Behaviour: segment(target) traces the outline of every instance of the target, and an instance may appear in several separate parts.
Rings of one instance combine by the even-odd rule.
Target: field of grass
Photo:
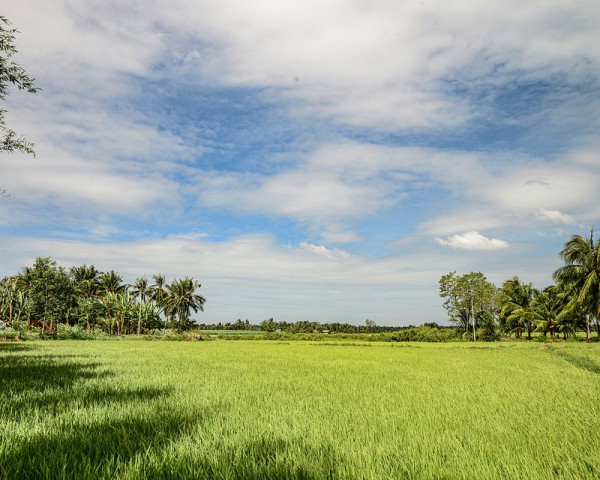
[[[436,478],[501,479],[600,478],[600,345],[572,343],[548,346],[537,343],[457,344],[392,344],[319,342],[153,342],[129,340],[2,343],[0,347],[0,478],[241,478]]]

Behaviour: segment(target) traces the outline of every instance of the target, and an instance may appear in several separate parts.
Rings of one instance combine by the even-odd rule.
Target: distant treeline
[[[294,334],[304,333],[309,334],[323,333],[330,334],[359,334],[391,332],[413,329],[415,325],[401,326],[378,326],[374,321],[367,319],[364,325],[354,325],[346,323],[332,322],[325,323],[304,321],[291,322],[281,321],[275,321],[272,317],[257,324],[250,323],[247,319],[243,321],[240,319],[234,322],[220,323],[210,324],[202,323],[197,326],[198,329],[212,331],[245,331],[270,332]],[[439,329],[455,329],[455,327],[449,326],[443,327],[433,322],[423,324],[423,326]]]

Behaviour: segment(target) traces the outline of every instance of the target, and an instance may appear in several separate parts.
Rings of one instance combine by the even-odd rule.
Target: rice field
[[[567,479],[600,478],[600,344],[567,343],[548,346],[539,343],[453,344],[390,344],[239,341],[187,342],[124,341],[75,341],[0,343],[0,478],[95,478],[215,478],[219,479],[288,478],[378,479],[383,478]]]

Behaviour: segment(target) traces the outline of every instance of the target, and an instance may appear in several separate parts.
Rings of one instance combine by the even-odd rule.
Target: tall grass
[[[131,341],[63,342],[0,343],[0,478],[401,478],[598,478],[600,415],[600,349],[598,345],[572,344],[549,347],[538,344],[353,344],[297,342],[140,342]]]

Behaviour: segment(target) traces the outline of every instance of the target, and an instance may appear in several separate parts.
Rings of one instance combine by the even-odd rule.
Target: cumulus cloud
[[[595,199],[600,188],[597,87],[600,71],[600,6],[592,2],[576,5],[566,0],[524,3],[517,0],[396,2],[290,0],[286,1],[157,0],[140,4],[109,1],[33,0],[6,4],[3,12],[19,30],[19,58],[43,89],[39,96],[10,95],[8,105],[10,125],[37,143],[38,157],[8,156],[0,163],[0,178],[13,197],[0,205],[0,225],[10,237],[1,246],[7,274],[41,254],[56,257],[66,263],[96,262],[100,268],[114,268],[130,276],[160,271],[172,275],[197,275],[207,280],[208,298],[227,321],[249,312],[270,317],[264,307],[293,305],[299,313],[309,302],[315,310],[360,311],[409,311],[411,324],[442,314],[436,292],[439,275],[455,270],[483,270],[502,281],[528,266],[541,279],[555,257],[515,256],[507,242],[477,233],[492,230],[499,237],[531,234],[531,224],[538,230],[600,220]],[[131,229],[141,231],[137,242],[70,242],[64,238],[123,239]],[[193,101],[199,97],[213,97],[214,91],[224,92],[210,109]],[[223,128],[241,132],[237,142],[218,132]],[[496,252],[481,256],[456,254],[461,249]],[[167,216],[173,228],[154,231]],[[270,222],[287,225],[269,236]],[[256,130],[245,132],[242,125],[259,120]],[[427,250],[434,239],[448,249]],[[262,135],[262,121],[276,133]],[[55,240],[31,237],[47,235],[49,227]],[[180,230],[203,233],[168,235]]]
[[[37,256],[50,256],[63,265],[93,264],[100,270],[114,269],[123,275],[126,281],[133,281],[137,276],[164,273],[169,279],[189,275],[201,280],[203,293],[207,298],[206,312],[200,318],[207,321],[232,321],[238,318],[249,318],[256,322],[274,315],[278,319],[298,320],[308,316],[313,320],[363,322],[365,318],[375,318],[379,323],[408,324],[435,318],[441,321],[445,317],[437,298],[437,282],[440,276],[453,268],[470,268],[441,253],[433,256],[428,252],[387,258],[372,258],[360,255],[351,255],[344,250],[303,242],[296,247],[281,245],[271,235],[244,235],[220,242],[212,242],[202,238],[167,238],[126,242],[93,242],[44,238],[11,237],[0,244],[0,255],[10,260],[2,265],[2,274],[15,274],[22,266],[31,265]]]
[[[456,234],[446,238],[447,239],[436,238],[436,242],[441,245],[450,247],[455,249],[472,250],[482,250],[486,251],[493,250],[499,250],[508,248],[509,244],[505,241],[497,239],[487,238],[476,231],[473,231],[462,234]]]

